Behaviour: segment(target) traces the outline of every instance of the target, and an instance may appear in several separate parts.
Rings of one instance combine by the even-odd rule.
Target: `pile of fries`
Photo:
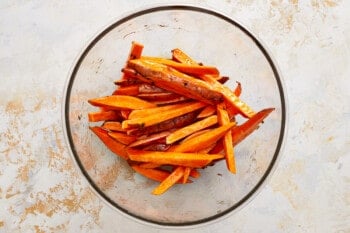
[[[239,82],[233,91],[223,85],[229,78],[221,75],[216,67],[203,65],[195,61],[180,49],[172,49],[172,59],[142,56],[143,45],[133,41],[130,53],[125,66],[122,70],[123,74],[121,79],[114,83],[118,86],[112,95],[88,100],[90,104],[99,108],[98,112],[89,112],[88,117],[90,122],[102,122],[101,126],[89,127],[110,150],[127,161],[130,166],[138,173],[148,178],[160,182],[152,193],[156,195],[162,194],[175,184],[180,183],[186,184],[193,182],[189,177],[198,178],[202,169],[221,160],[225,160],[229,171],[235,174],[236,170],[234,146],[253,132],[275,108],[267,108],[255,113],[247,103],[244,103],[239,97],[242,90]],[[243,124],[238,125],[234,118],[238,113],[247,119]]]

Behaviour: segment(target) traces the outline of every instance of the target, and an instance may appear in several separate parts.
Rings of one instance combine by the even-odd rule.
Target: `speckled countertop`
[[[61,115],[64,86],[72,64],[85,44],[99,31],[110,22],[142,5],[154,4],[162,1],[31,1],[13,0],[0,3],[0,179],[0,232],[173,232],[136,223],[114,211],[96,196],[77,170],[68,151],[63,135]],[[198,229],[185,229],[184,232],[335,232],[340,233],[350,232],[350,67],[350,1],[322,0],[216,1],[189,1],[218,10],[242,22],[266,44],[277,61],[283,75],[288,97],[289,121],[287,139],[282,157],[275,172],[269,182],[251,202],[237,213],[218,223]]]

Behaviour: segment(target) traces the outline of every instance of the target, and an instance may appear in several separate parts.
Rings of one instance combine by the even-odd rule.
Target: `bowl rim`
[[[271,53],[267,47],[258,36],[251,32],[244,24],[220,11],[208,6],[181,3],[177,4],[171,3],[167,4],[163,3],[149,6],[145,6],[123,14],[105,26],[95,34],[92,37],[80,50],[80,52],[73,62],[64,86],[62,106],[62,125],[66,144],[76,167],[84,178],[91,190],[112,209],[132,220],[145,225],[161,228],[190,228],[207,226],[227,218],[250,203],[262,190],[271,178],[281,157],[285,144],[288,129],[287,125],[288,121],[288,104],[286,90],[281,71]],[[155,221],[151,220],[129,212],[114,202],[100,190],[87,173],[84,168],[75,149],[70,129],[69,116],[69,103],[73,82],[82,62],[86,56],[99,40],[116,27],[135,17],[160,11],[170,11],[175,10],[193,11],[210,15],[221,19],[235,26],[251,39],[262,53],[268,62],[273,72],[278,88],[280,96],[282,121],[277,145],[273,156],[264,174],[252,189],[238,202],[229,208],[215,215],[202,219],[188,222],[174,223]]]

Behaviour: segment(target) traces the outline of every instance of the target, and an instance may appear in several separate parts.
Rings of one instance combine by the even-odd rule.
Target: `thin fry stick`
[[[156,187],[152,192],[152,194],[157,195],[163,194],[165,192],[177,182],[183,177],[184,172],[184,168],[182,167],[177,167],[168,177],[161,182],[159,186]]]
[[[225,157],[220,154],[210,154],[188,153],[170,152],[148,151],[137,150],[131,149],[127,149],[127,153],[130,159],[134,161],[143,162],[147,162],[158,163],[164,165],[175,165],[188,167],[201,168],[207,165],[212,161],[218,159]]]
[[[142,56],[141,59],[144,60],[162,64],[169,66],[178,70],[184,73],[189,74],[202,75],[206,74],[215,75],[219,75],[219,71],[216,67],[208,66],[201,66],[197,64],[191,64],[187,63],[187,64],[176,62],[172,60],[156,57],[152,57]]]
[[[170,119],[177,117],[204,107],[206,105],[205,103],[197,102],[181,108],[175,109],[170,110],[166,112],[162,112],[156,115],[151,115],[141,118],[137,118],[123,121],[121,126],[125,129],[135,127],[144,127],[151,126]]]
[[[204,118],[212,115],[216,113],[216,107],[212,105],[210,105],[206,106],[198,115],[197,118]]]
[[[89,122],[107,121],[110,120],[119,120],[120,118],[120,114],[119,114],[115,111],[109,110],[111,111],[106,110],[108,111],[92,112],[88,113],[88,118]]]
[[[228,133],[227,131],[223,138],[223,143],[225,155],[226,163],[228,170],[234,174],[236,173],[236,168],[234,155],[234,151],[232,143],[232,135],[230,130]],[[218,120],[220,125],[225,125],[230,123],[229,115],[228,113],[225,109],[225,105],[226,104],[222,103],[217,106]]]
[[[236,123],[232,122],[230,123],[208,131],[202,134],[195,138],[190,139],[183,143],[172,147],[167,151],[186,152],[195,152],[205,148],[219,140],[220,138],[224,136],[226,132],[232,128],[235,124]]]
[[[177,130],[166,137],[166,142],[167,144],[171,144],[193,133],[201,130],[211,126],[217,123],[218,121],[217,116],[215,115],[208,117],[200,121],[198,121],[192,124]]]
[[[156,105],[132,96],[118,95],[112,95],[110,96],[102,97],[88,100],[89,103],[94,106],[102,107],[106,107],[110,109],[142,109],[156,107]]]

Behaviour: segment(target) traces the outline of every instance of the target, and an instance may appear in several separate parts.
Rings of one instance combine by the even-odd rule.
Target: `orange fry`
[[[144,176],[148,178],[156,181],[161,182],[167,178],[170,174],[169,172],[162,170],[150,168],[144,168],[140,166],[134,165],[132,166],[131,166],[135,171]]]
[[[150,115],[156,115],[163,112],[180,108],[184,107],[189,106],[195,102],[188,102],[190,103],[173,104],[173,105],[158,107],[146,109],[134,110],[129,114],[129,119],[141,118],[146,117]]]
[[[120,131],[122,132],[126,130],[122,129],[121,124],[121,123],[117,121],[107,121],[103,123],[102,128],[107,130],[114,131]]]
[[[212,115],[216,113],[216,107],[212,105],[210,105],[206,106],[198,115],[197,118],[204,118]]]
[[[191,168],[189,167],[185,167],[184,173],[183,176],[182,183],[184,184],[188,182],[189,174],[190,176]]]
[[[125,133],[119,132],[109,132],[108,135],[113,138],[122,143],[125,145],[128,145],[133,142],[137,140],[137,138],[133,136],[126,135]]]
[[[124,95],[135,96],[139,94],[139,85],[135,84],[137,85],[133,85],[122,87],[121,87],[117,89],[113,92],[113,95]]]
[[[224,151],[225,153],[226,164],[229,171],[235,174],[236,172],[236,168],[234,155],[234,151],[232,141],[232,137],[231,130],[224,135],[223,140]],[[225,125],[230,123],[229,115],[227,111],[225,109],[225,105],[226,104],[222,103],[217,106],[218,118],[220,126],[221,125]]]
[[[156,105],[132,96],[118,95],[112,95],[110,96],[102,97],[88,100],[89,103],[94,106],[102,107],[106,107],[112,109],[144,109],[149,108],[156,107]]]
[[[226,132],[232,128],[235,124],[236,123],[232,122],[231,123],[224,125],[214,129],[209,130],[209,131],[202,134],[197,137],[193,138],[187,140],[181,144],[172,147],[167,151],[186,152],[194,152],[199,151],[208,147],[208,145],[214,144],[217,141],[222,137],[224,136]]]
[[[132,161],[145,162],[158,163],[164,165],[172,165],[185,166],[197,168],[201,168],[209,164],[211,161],[219,159],[225,157],[220,154],[210,154],[188,153],[170,152],[148,151],[137,150],[131,149],[127,149],[127,153]]]
[[[217,123],[218,121],[218,119],[216,115],[215,115],[208,117],[200,121],[198,121],[192,124],[179,129],[172,133],[166,137],[166,142],[167,144],[171,144],[193,133],[201,130],[211,126]]]
[[[88,113],[88,116],[89,122],[108,121],[111,120],[119,120],[121,116],[116,112],[112,110],[108,111],[107,109],[107,111],[93,112]]]
[[[163,194],[165,192],[171,187],[179,181],[183,176],[184,172],[184,168],[182,167],[177,167],[172,173],[155,188],[152,192],[152,194],[157,195]]]
[[[126,152],[126,146],[123,144],[115,140],[111,137],[109,136],[107,131],[106,131],[100,127],[94,126],[96,127],[90,127],[90,131],[91,129],[100,139],[112,152],[121,157],[127,160],[128,159],[128,155]]]
[[[208,74],[213,75],[219,75],[219,71],[216,67],[208,66],[201,66],[197,64],[192,64],[186,63],[188,64],[177,62],[172,60],[156,57],[152,57],[142,56],[141,58],[142,60],[149,61],[162,64],[176,69],[179,71],[187,74],[202,75]]]
[[[196,102],[184,107],[170,110],[168,111],[162,112],[156,115],[151,115],[141,118],[137,118],[123,121],[121,126],[125,129],[132,127],[144,127],[151,126],[170,119],[177,117],[204,107],[207,104],[199,102]]]

